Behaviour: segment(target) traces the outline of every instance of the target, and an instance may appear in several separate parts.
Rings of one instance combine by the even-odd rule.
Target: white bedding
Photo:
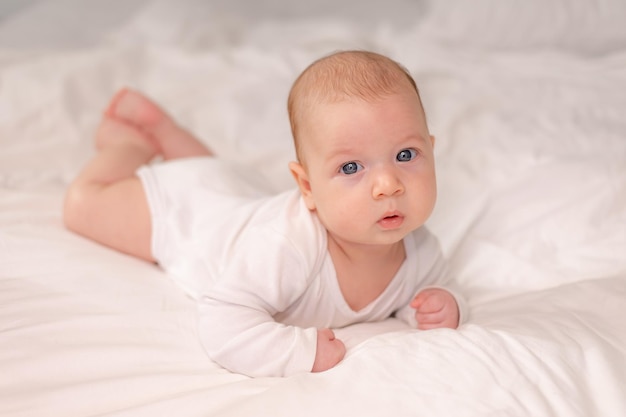
[[[0,19],[0,415],[5,416],[368,416],[626,416],[626,65],[626,3],[619,1],[422,1],[396,0],[380,5],[361,1],[304,3],[275,0],[269,2],[52,0],[11,3]],[[91,137],[108,98],[123,85],[146,91],[221,155],[259,173],[276,192],[293,185],[285,164],[293,157],[284,100],[292,81],[310,61],[333,50],[364,47],[385,53],[407,65],[420,86],[436,148],[440,197],[429,226],[439,237],[472,308],[469,322],[457,330],[414,331],[394,320],[337,330],[350,349],[344,362],[328,372],[283,378],[249,378],[229,373],[207,359],[198,342],[193,304],[158,268],[120,254],[65,231],[60,220],[64,189],[93,152]]]

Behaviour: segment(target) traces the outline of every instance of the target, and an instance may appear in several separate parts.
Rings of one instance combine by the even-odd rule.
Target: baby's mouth
[[[397,228],[402,225],[405,217],[398,213],[390,213],[381,218],[378,223],[382,228],[387,229],[393,229]]]

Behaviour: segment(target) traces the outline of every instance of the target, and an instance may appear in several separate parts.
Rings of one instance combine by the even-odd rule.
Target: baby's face
[[[306,135],[302,137],[302,147],[305,169],[310,186],[310,192],[303,192],[308,208],[316,211],[321,221],[333,238],[344,243],[385,245],[398,242],[409,233],[424,224],[434,208],[436,197],[436,185],[433,149],[433,137],[429,134],[419,100],[414,92],[408,91],[371,102],[355,99],[320,105],[306,121]]]

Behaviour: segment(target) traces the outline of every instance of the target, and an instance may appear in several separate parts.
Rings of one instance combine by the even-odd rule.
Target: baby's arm
[[[449,276],[446,263],[438,241],[427,229],[422,228],[416,234],[416,243],[419,249],[415,254],[418,258],[418,263],[422,268],[415,281],[414,286],[416,295],[403,307],[396,312],[396,317],[422,330],[445,327],[450,328],[456,328],[467,319],[467,307],[464,299]]]
[[[331,368],[341,361],[345,354],[345,347],[342,342],[334,337],[334,333],[328,329],[303,328],[277,323],[267,312],[251,307],[204,297],[200,304],[200,338],[209,357],[228,370],[254,377],[263,376],[287,376],[303,372],[320,372]]]
[[[302,253],[299,247],[292,245],[292,239],[273,229],[271,225],[265,224],[244,228],[230,247],[228,261],[216,280],[200,299],[200,338],[207,353],[215,362],[232,371],[252,376],[286,376],[301,372],[322,371],[335,366],[345,355],[345,345],[329,329],[310,327],[306,328],[278,322],[273,318],[286,311],[302,296],[309,286],[316,259],[311,257],[309,252]]]

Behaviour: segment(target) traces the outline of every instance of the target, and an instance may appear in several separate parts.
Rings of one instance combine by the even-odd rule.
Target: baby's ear
[[[312,194],[311,190],[311,186],[309,180],[308,175],[304,167],[300,163],[296,162],[289,162],[289,168],[297,184],[304,199],[306,205],[309,210],[315,210],[315,205]]]

